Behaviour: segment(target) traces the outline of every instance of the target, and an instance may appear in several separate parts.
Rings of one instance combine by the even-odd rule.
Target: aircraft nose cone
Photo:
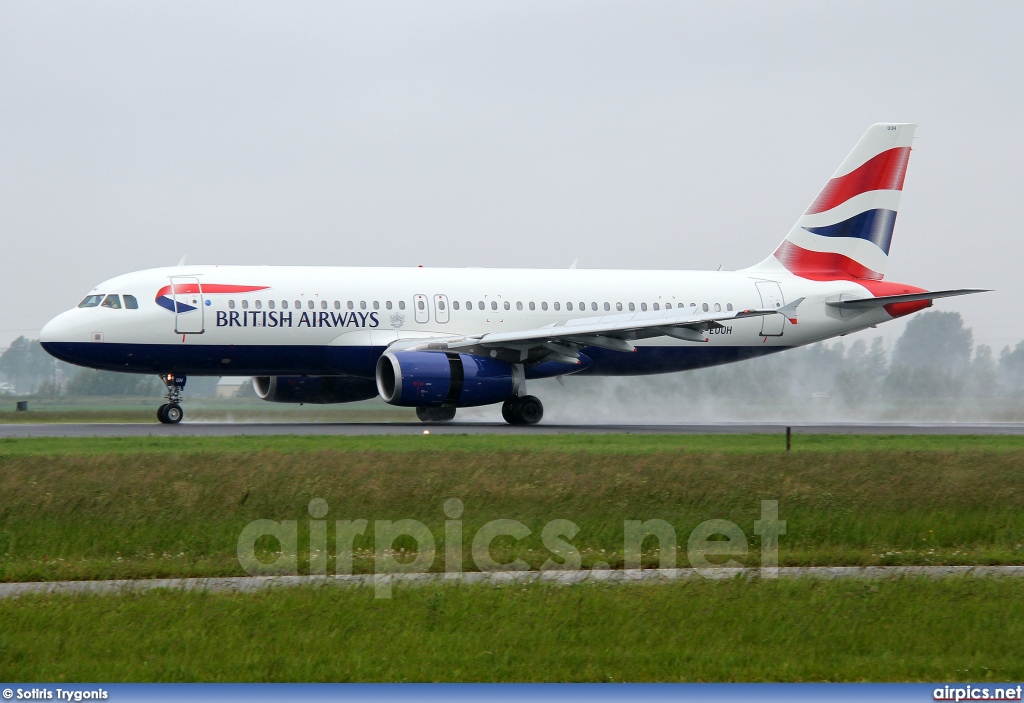
[[[84,341],[83,335],[84,331],[81,321],[76,315],[77,310],[69,310],[55,317],[45,324],[39,333],[39,339],[43,346],[52,345],[62,343]]]

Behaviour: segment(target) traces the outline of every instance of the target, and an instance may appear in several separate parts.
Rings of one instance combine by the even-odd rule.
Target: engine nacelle
[[[377,396],[377,386],[375,380],[362,378],[338,376],[311,377],[297,376],[279,376],[277,377],[256,377],[252,379],[254,389],[258,397],[269,402],[288,403],[330,404],[352,402],[370,399]]]
[[[438,351],[398,351],[384,353],[377,362],[376,373],[377,391],[386,402],[395,405],[415,407],[469,407],[502,402],[517,395],[524,378],[523,367],[480,356]]]

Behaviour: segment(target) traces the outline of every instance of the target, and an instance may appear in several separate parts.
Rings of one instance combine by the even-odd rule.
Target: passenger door
[[[204,334],[204,313],[205,303],[199,279],[194,277],[170,277],[171,297],[174,302],[175,320],[175,334]]]
[[[783,307],[785,303],[781,289],[778,283],[771,281],[757,281],[756,285],[762,304],[762,308],[777,309]],[[785,318],[781,315],[764,315],[762,319],[761,336],[782,336],[784,329]]]

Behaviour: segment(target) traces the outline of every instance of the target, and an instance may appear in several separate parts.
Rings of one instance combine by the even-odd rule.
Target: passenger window
[[[82,308],[94,307],[98,306],[103,298],[102,294],[98,295],[90,295],[85,298],[77,307]]]
[[[628,304],[628,310],[632,312],[633,311],[635,311],[635,304],[631,302],[631,303]]]
[[[282,300],[281,305],[282,309],[288,309],[289,305],[287,300]],[[231,306],[232,308],[233,306],[233,302]]]
[[[548,305],[546,302],[542,302],[541,305],[541,306],[542,311],[547,311],[548,307]]]
[[[592,302],[591,305],[591,310],[593,311],[597,311],[598,309],[598,305],[596,302]]]
[[[341,302],[337,300],[335,300],[334,302],[333,300],[333,305],[334,309],[339,310],[341,309]]]
[[[606,311],[610,311],[610,303],[606,302],[604,304],[604,310]]]
[[[242,300],[241,305],[243,309],[248,309],[248,301],[246,300]]]
[[[714,308],[716,312],[720,312],[721,311],[721,307],[720,303],[715,303],[714,306]]]
[[[522,302],[517,302],[516,304],[517,310],[521,311],[522,309],[523,311],[523,306]]]
[[[586,309],[586,304],[582,302],[579,305],[580,312],[581,311],[585,311]]]
[[[733,304],[729,303],[727,305],[727,311],[733,311]]]
[[[473,305],[472,301],[466,301],[465,306],[466,310],[471,310],[473,309]]]
[[[479,301],[478,304],[478,308],[481,310],[485,310],[485,305],[483,301]]]
[[[398,304],[398,306],[400,310],[404,310],[406,306],[405,301],[399,301]]]
[[[659,310],[659,305],[656,301],[654,304],[653,302],[653,310]]]
[[[616,305],[616,309],[617,311],[621,311],[623,310],[623,306],[621,302],[617,302]]]
[[[315,302],[312,300],[308,300],[307,303],[307,307],[311,310],[315,309]]]
[[[360,301],[360,309],[363,310],[367,309],[367,305],[366,301]]]
[[[425,309],[425,305],[424,301],[421,300],[417,302],[417,306],[419,310],[423,310]]]
[[[452,306],[454,310],[458,310],[460,309],[460,305],[459,301],[455,300],[452,301]]]
[[[554,302],[553,305],[555,311],[559,311],[560,310],[560,306],[559,302]]]
[[[379,301],[373,301],[372,306],[374,310],[378,310],[380,309],[379,305]]]
[[[392,301],[388,300],[387,302],[386,300],[385,306],[387,310],[392,310],[393,306]]]
[[[296,310],[301,309],[302,306],[301,301],[297,300],[295,301],[294,302],[294,306]]]
[[[496,301],[491,301],[491,309],[493,310],[497,310],[498,306]]]
[[[571,302],[567,302],[566,307],[566,308],[568,311],[572,311],[573,309],[573,303]]]
[[[114,309],[121,309],[121,305],[119,296],[115,294],[111,294],[106,296],[101,304],[102,308],[103,307]]]
[[[534,311],[535,311],[536,307],[535,303],[534,302],[530,302],[529,305],[529,310]]]
[[[354,302],[350,300],[348,301],[347,302],[347,308],[350,310],[354,309]]]
[[[437,301],[438,309],[444,311],[445,309],[445,304],[443,300],[439,300]]]
[[[648,307],[646,303],[641,303],[641,311],[647,311]]]
[[[708,312],[709,310],[709,306],[707,303],[703,303],[702,306],[702,308],[704,312]]]
[[[506,310],[510,310],[510,303],[509,301],[505,301],[503,305],[504,309]]]
[[[275,307],[275,301],[273,300],[269,300],[268,303],[268,308],[270,309],[274,309]]]
[[[261,309],[262,307],[262,303],[260,300],[256,300],[255,303],[255,308],[257,309]]]
[[[138,303],[136,297],[131,295],[126,295],[123,296],[125,308],[128,309],[138,309]]]
[[[320,305],[321,309],[326,309],[328,308],[328,304],[327,300],[322,300]]]

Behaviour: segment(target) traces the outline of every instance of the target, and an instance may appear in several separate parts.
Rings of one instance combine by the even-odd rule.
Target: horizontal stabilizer
[[[951,290],[875,297],[869,298],[852,299],[833,301],[827,301],[826,305],[839,309],[862,310],[898,303],[913,302],[985,292],[990,292],[986,289],[957,289]]]

